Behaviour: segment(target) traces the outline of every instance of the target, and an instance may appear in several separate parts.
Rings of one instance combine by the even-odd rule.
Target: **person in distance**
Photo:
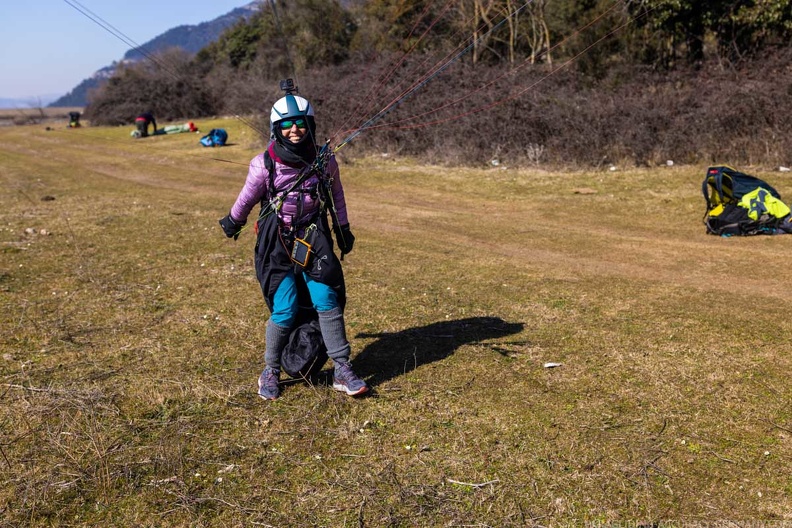
[[[149,133],[148,131],[149,125],[153,125],[153,133],[156,133],[157,127],[155,119],[153,115],[150,111],[146,111],[137,116],[135,120],[135,123],[138,134],[137,137],[143,138],[148,137]]]

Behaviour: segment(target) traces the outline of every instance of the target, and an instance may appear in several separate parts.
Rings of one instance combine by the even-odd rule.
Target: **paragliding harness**
[[[781,199],[777,190],[763,180],[741,172],[729,166],[714,166],[708,168],[706,176],[702,184],[702,192],[708,206],[703,219],[708,234],[723,236],[748,236],[753,235],[786,233],[792,230],[790,222],[790,209]]]
[[[320,372],[328,360],[327,348],[323,340],[317,313],[312,304],[309,292],[302,273],[297,272],[295,276],[297,289],[298,311],[287,343],[281,355],[281,369],[291,377],[297,379],[310,379]],[[269,175],[269,202],[261,200],[262,211],[256,224],[257,233],[259,223],[267,216],[277,213],[285,197],[291,192],[319,192],[321,205],[320,211],[307,227],[302,238],[298,238],[293,232],[284,234],[279,224],[277,228],[279,238],[298,271],[309,267],[313,243],[318,233],[317,225],[322,216],[326,214],[328,201],[332,202],[328,179],[320,176],[319,188],[300,190],[301,184],[316,172],[323,173],[328,154],[320,153],[325,158],[305,169],[293,184],[286,189],[279,190],[275,188],[274,181],[275,164],[267,149],[263,152],[264,163]]]
[[[304,269],[309,266],[312,253],[313,240],[317,234],[317,225],[320,219],[330,210],[334,224],[338,224],[336,210],[331,191],[332,179],[324,175],[326,165],[330,157],[329,139],[317,155],[316,159],[312,165],[302,170],[293,184],[286,189],[276,189],[274,185],[274,174],[275,166],[268,149],[263,152],[264,163],[269,175],[269,194],[271,198],[269,202],[262,201],[261,206],[260,220],[271,214],[277,214],[286,196],[294,192],[305,193],[314,195],[318,194],[320,201],[320,210],[305,229],[304,237],[298,238],[293,232],[285,233],[279,228],[282,243],[289,253],[293,262]],[[316,188],[300,189],[301,185],[313,174],[319,175],[319,184]]]

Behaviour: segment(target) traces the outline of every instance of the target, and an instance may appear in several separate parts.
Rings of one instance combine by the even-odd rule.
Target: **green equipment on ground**
[[[150,135],[156,136],[159,135],[165,135],[192,132],[200,132],[193,122],[189,122],[181,125],[172,125],[163,127],[158,129]],[[130,135],[135,138],[141,137],[139,130],[133,130]]]
[[[174,125],[166,126],[157,130],[153,135],[174,134],[178,133],[191,132],[200,132],[195,126],[193,122],[189,122],[182,125]]]

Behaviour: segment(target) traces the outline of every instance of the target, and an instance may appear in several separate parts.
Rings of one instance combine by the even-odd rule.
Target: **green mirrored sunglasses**
[[[279,125],[281,129],[286,130],[290,129],[294,124],[299,128],[306,128],[306,119],[298,119],[296,120],[287,120],[281,121]]]

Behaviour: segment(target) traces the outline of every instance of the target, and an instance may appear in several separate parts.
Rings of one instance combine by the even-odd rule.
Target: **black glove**
[[[233,237],[237,241],[240,231],[245,224],[245,222],[239,223],[234,220],[229,213],[227,216],[219,220],[219,223],[223,229],[227,237],[229,238]]]
[[[350,229],[349,224],[345,224],[341,226],[334,226],[334,230],[337,244],[342,254],[343,255],[351,252],[354,244],[355,238]]]

